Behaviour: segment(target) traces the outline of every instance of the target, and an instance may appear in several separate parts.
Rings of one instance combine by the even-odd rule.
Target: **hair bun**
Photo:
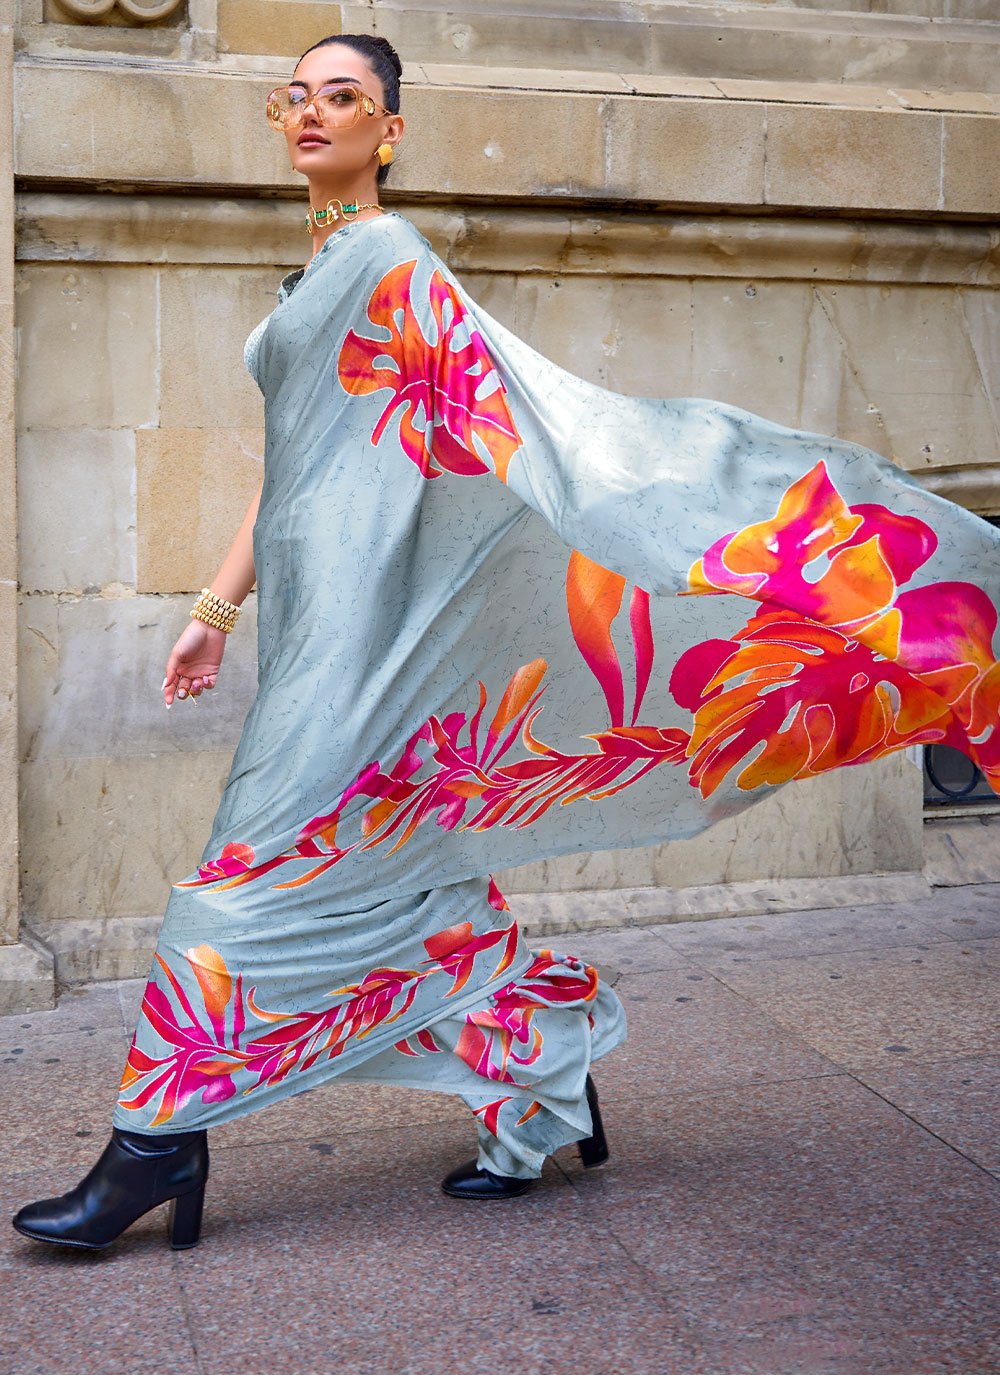
[[[397,76],[401,76],[402,72],[402,63],[395,49],[391,43],[387,38],[380,36],[371,36],[370,41],[372,44],[378,46],[384,53],[393,67]]]

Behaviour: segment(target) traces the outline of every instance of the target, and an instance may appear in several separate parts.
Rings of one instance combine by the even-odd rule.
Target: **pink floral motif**
[[[319,861],[277,889],[309,883],[355,848],[369,849],[392,839],[394,852],[431,816],[446,830],[531,825],[553,805],[610,797],[660,765],[687,762],[690,782],[707,798],[738,765],[737,787],[745,791],[870,761],[914,743],[945,742],[966,752],[1000,793],[1000,666],[993,648],[998,609],[975,584],[955,581],[899,590],[935,552],[937,537],[926,523],[870,503],[848,506],[820,462],[786,490],[773,517],[721,538],[690,568],[688,595],[735,594],[761,602],[764,608],[730,639],[699,642],[681,655],[669,680],[674,700],[692,715],[692,731],[637,723],[655,654],[646,591],[634,586],[628,603],[636,686],[630,724],[625,723],[623,674],[610,628],[622,609],[626,580],[572,549],[567,570],[567,604],[571,633],[605,696],[611,725],[591,735],[597,750],[569,755],[541,741],[534,732],[547,662],[539,657],[513,673],[481,744],[479,732],[488,694],[481,681],[479,707],[469,722],[464,711],[429,716],[386,772],[373,760],[348,786],[332,811],[309,819],[289,849],[259,864],[251,845],[233,841],[179,888],[217,882],[223,888],[258,879],[279,865],[304,858]],[[360,840],[341,847],[336,834],[346,802],[359,793],[375,800],[362,816]],[[502,764],[519,737],[529,755]]]
[[[494,1136],[498,1136],[498,1120],[500,1111],[505,1103],[512,1101],[511,1096],[496,1099],[473,1110],[475,1116],[479,1117],[487,1128]],[[536,1114],[542,1106],[538,1101],[533,1101],[514,1125],[520,1126]]]
[[[482,739],[480,734],[488,693],[480,681],[478,709],[469,722],[463,711],[427,718],[386,773],[377,761],[369,764],[347,788],[332,811],[309,819],[290,848],[258,865],[250,845],[228,843],[217,858],[199,867],[198,878],[175,883],[175,888],[211,884],[227,889],[260,878],[279,865],[304,858],[319,861],[303,873],[274,888],[294,887],[311,882],[354,849],[366,850],[394,839],[390,853],[405,844],[417,827],[433,816],[442,828],[484,830],[496,825],[524,827],[533,823],[553,805],[612,796],[663,763],[677,764],[685,758],[689,737],[683,730],[637,724],[641,704],[651,676],[653,652],[647,593],[635,587],[629,602],[629,628],[633,642],[636,688],[630,723],[625,725],[622,671],[610,629],[623,601],[625,580],[573,550],[567,574],[567,599],[572,633],[605,694],[611,726],[584,738],[595,741],[596,750],[568,755],[546,744],[533,733],[547,662],[540,658],[514,671]],[[345,846],[338,844],[338,829],[346,802],[360,793],[376,800],[362,816],[360,840]],[[519,736],[530,757],[503,764]],[[416,782],[413,776],[431,764],[431,774]],[[430,746],[426,760],[419,748],[421,741]]]
[[[493,996],[490,1004],[467,1014],[456,1052],[476,1073],[506,1084],[518,1085],[519,1081],[510,1066],[529,1067],[542,1055],[543,1034],[533,1020],[538,1010],[562,1005],[594,1002],[598,989],[598,975],[593,967],[546,949],[538,951],[528,970]]]
[[[692,594],[731,592],[761,601],[766,608],[729,641],[707,641],[684,653],[674,670],[670,687],[679,703],[693,712],[694,724],[689,746],[691,780],[707,797],[735,765],[763,746],[736,779],[743,790],[810,776],[848,764],[863,763],[913,743],[944,742],[963,750],[975,761],[995,790],[1000,791],[1000,669],[993,648],[998,610],[978,586],[957,581],[898,591],[936,550],[937,537],[926,523],[873,504],[846,505],[821,461],[786,491],[773,518],[721,538],[689,572]]]
[[[204,1103],[222,1102],[237,1092],[233,1077],[241,1069],[257,1078],[243,1093],[280,1083],[290,1072],[305,1073],[321,1058],[330,1059],[342,1053],[348,1045],[401,1018],[411,1006],[419,988],[427,978],[449,976],[453,982],[440,996],[450,998],[466,985],[478,956],[496,949],[500,955],[487,983],[507,970],[515,956],[519,937],[516,923],[476,935],[468,920],[434,934],[424,942],[429,958],[417,969],[373,968],[359,982],[329,991],[339,1000],[325,1008],[292,1013],[269,1011],[255,1003],[255,987],[248,990],[244,1001],[242,973],[234,981],[220,953],[206,944],[184,952],[203,997],[204,1015],[199,1015],[174,972],[158,953],[156,957],[175,999],[151,979],[146,985],[140,1017],[122,1075],[120,1107],[141,1111],[157,1093],[163,1093],[151,1126],[168,1122],[197,1093]],[[137,1045],[138,1028],[145,1020],[171,1048],[164,1056],[149,1055]],[[260,1022],[274,1024],[271,1031],[247,1034],[247,1010]]]

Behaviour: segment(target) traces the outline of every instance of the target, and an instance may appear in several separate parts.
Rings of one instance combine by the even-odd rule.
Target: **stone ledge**
[[[391,202],[426,236],[454,270],[498,273],[662,277],[715,277],[1000,286],[1000,226],[954,222],[928,224],[857,219],[610,211],[567,214],[559,209],[497,206],[486,211],[458,204],[441,209],[403,199]],[[267,265],[278,271],[298,265],[297,202],[252,197],[194,198],[189,196],[27,191],[17,197],[17,260],[24,262]]]
[[[534,939],[593,930],[619,930],[661,923],[706,920],[727,916],[804,911],[927,899],[933,890],[921,873],[902,872],[894,874],[744,882],[675,889],[654,887],[543,893],[511,893],[511,910],[526,937]],[[61,984],[147,977],[163,915],[111,918],[94,921],[71,919],[32,922],[33,940],[43,937],[54,953],[56,975]],[[54,1006],[54,1001],[28,1008],[12,1007],[10,1011],[32,1011]]]
[[[1000,816],[979,814],[970,809],[966,817],[928,818],[924,825],[925,873],[932,884],[940,887],[961,886],[986,882],[1000,883]]]
[[[937,18],[932,22],[917,15],[849,12],[832,5],[820,13],[792,5],[685,4],[672,0],[646,0],[640,5],[560,3],[557,14],[543,4],[525,5],[522,0],[482,0],[475,6],[430,6],[403,0],[382,0],[378,7],[378,29],[398,47],[407,75],[414,64],[436,65],[460,32],[462,56],[470,63],[519,66],[544,52],[558,68],[589,68],[599,63],[605,70],[676,74],[685,78],[780,79],[793,70],[806,79],[840,82],[862,72],[866,81],[903,88],[943,85],[951,89],[1000,91],[1000,68],[995,55],[1000,28],[977,19]],[[368,12],[356,5],[342,8],[345,28]]]
[[[141,916],[93,919],[31,920],[30,929],[22,927],[22,934],[48,946],[54,961],[55,976],[60,984],[116,979],[144,978],[149,972],[156,942],[163,920],[163,913],[157,916]],[[55,1006],[54,1001],[43,1006]]]
[[[922,472],[917,474],[924,486],[935,494],[957,503],[983,516],[1000,517],[1000,463],[989,462],[933,472]]]
[[[695,77],[672,74],[522,67],[500,67],[465,64],[434,64],[423,62],[400,85],[547,92],[565,91],[613,93],[675,99],[708,99],[765,102],[872,109],[953,111],[1000,116],[1000,93],[895,87],[848,82]]]
[[[54,952],[34,934],[22,928],[19,942],[0,946],[0,1015],[34,1012],[53,1009],[56,1005],[55,962]]]
[[[398,47],[408,79],[423,66],[439,64],[442,54],[462,55],[469,63],[520,66],[544,54],[560,69],[590,69],[595,63],[615,71],[671,72],[697,81],[704,73],[735,80],[780,79],[789,72],[837,83],[863,72],[865,80],[908,89],[939,83],[956,90],[1000,90],[994,47],[999,26],[983,20],[971,0],[963,12],[959,0],[937,0],[939,14],[906,14],[901,0],[894,0],[895,14],[861,12],[829,4],[820,10],[797,4],[710,4],[660,0],[616,4],[613,0],[562,0],[556,5],[539,0],[477,0],[476,5],[445,4],[440,0],[379,0],[376,27]],[[38,23],[42,0],[22,0],[18,44],[40,54],[108,49],[244,62],[264,59],[287,75],[289,62],[321,33],[369,30],[374,10],[370,0],[332,4],[327,0],[204,0],[189,9],[190,24],[168,44],[171,32]]]
[[[907,108],[875,109],[744,99],[443,86],[410,86],[406,106],[411,132],[394,163],[391,189],[424,200],[629,205],[726,210],[816,210],[895,216],[993,218],[1000,210],[1000,184],[982,172],[1000,160],[1000,123],[993,114]],[[15,170],[23,184],[289,191],[302,184],[287,162],[286,149],[261,114],[266,80],[151,61],[140,67],[26,60],[15,67]],[[48,111],[53,107],[92,110],[93,119],[67,123],[54,140]],[[128,129],[142,127],[152,100],[163,114],[155,139],[129,138]],[[245,130],[240,139],[204,137],[202,130]]]
[[[657,924],[781,912],[793,912],[927,899],[932,893],[925,875],[915,872],[807,879],[775,879],[678,888],[657,887],[541,893],[509,893],[510,908],[524,934],[533,939],[601,929],[619,929]]]

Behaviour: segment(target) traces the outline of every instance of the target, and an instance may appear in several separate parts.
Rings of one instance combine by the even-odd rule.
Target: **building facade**
[[[0,387],[3,393],[0,752],[0,1012],[50,1007],[59,981],[145,976],[170,881],[196,866],[256,681],[252,593],[211,698],[166,714],[159,691],[164,662],[198,589],[213,577],[258,483],[262,460],[261,396],[241,364],[244,337],[272,307],[279,276],[305,261],[304,186],[263,117],[264,97],[317,38],[338,32],[384,33],[401,53],[406,137],[380,199],[413,220],[481,304],[535,347],[574,373],[629,395],[715,397],[782,422],[863,442],[982,515],[1000,518],[1000,7],[997,0],[790,0],[787,4],[643,0],[370,0],[0,0],[5,127],[0,228]],[[943,847],[925,828],[921,761],[901,754],[877,765],[795,785],[697,839],[651,848],[558,859],[497,876],[529,933],[925,893],[928,844],[946,882],[1000,877],[1000,841],[988,806]]]

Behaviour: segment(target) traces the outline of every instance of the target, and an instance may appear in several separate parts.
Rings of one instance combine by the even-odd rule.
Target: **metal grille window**
[[[929,745],[924,747],[924,801],[927,806],[951,806],[991,802],[996,803],[998,799],[975,764],[961,751],[946,745]]]

